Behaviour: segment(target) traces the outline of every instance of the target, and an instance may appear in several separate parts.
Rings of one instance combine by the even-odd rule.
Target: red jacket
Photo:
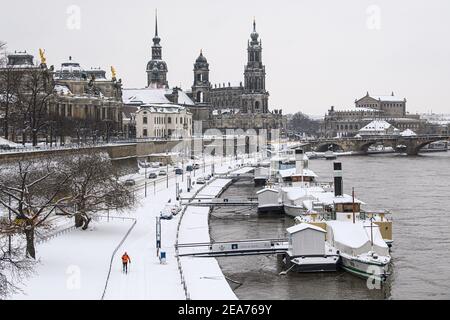
[[[126,254],[125,253],[122,257],[122,261],[124,264],[127,263],[131,263],[131,261],[130,257]]]

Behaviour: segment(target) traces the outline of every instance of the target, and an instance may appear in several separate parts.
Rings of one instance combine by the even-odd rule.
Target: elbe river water
[[[367,204],[366,209],[387,209],[393,213],[394,227],[394,243],[392,251],[392,277],[379,289],[369,289],[365,281],[343,271],[324,274],[301,274],[290,272],[283,277],[278,274],[284,270],[282,263],[274,256],[228,257],[217,259],[226,277],[243,284],[239,286],[232,284],[236,294],[241,299],[403,299],[450,299],[450,152],[445,153],[428,153],[412,157],[397,154],[341,157],[337,160],[343,163],[345,193],[351,194],[352,187],[355,187],[356,197]],[[213,211],[211,219],[211,236],[213,240],[218,241],[285,237],[285,229],[295,224],[291,217],[275,215],[258,217],[256,209],[240,208],[221,208]],[[256,190],[251,181],[239,181],[229,188],[221,197],[255,196]],[[322,160],[310,160],[310,167],[319,177],[319,181],[332,181],[333,177],[332,161]]]

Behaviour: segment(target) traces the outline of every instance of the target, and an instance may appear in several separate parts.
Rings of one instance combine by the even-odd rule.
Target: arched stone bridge
[[[417,136],[406,137],[398,136],[384,136],[353,138],[343,138],[321,139],[307,142],[313,151],[320,152],[326,152],[332,145],[332,148],[338,148],[346,152],[353,151],[367,153],[370,146],[377,144],[381,144],[387,147],[392,147],[394,150],[403,152],[409,155],[417,155],[422,148],[434,142],[441,141],[450,141],[450,136],[434,135],[419,135]],[[402,149],[397,148],[401,145],[407,147]]]

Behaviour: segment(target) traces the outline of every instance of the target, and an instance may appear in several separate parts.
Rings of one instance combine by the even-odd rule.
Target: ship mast
[[[357,223],[356,222],[355,204],[355,191],[353,187],[352,190],[352,203],[353,219],[353,224]]]

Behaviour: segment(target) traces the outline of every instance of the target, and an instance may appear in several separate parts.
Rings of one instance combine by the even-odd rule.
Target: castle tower
[[[259,39],[259,35],[256,30],[256,22],[254,19],[253,26],[253,31],[251,34],[251,41],[248,42],[248,62],[245,68],[244,76],[245,80],[244,90],[244,94],[242,98],[242,112],[247,113],[268,113],[268,102],[269,94],[266,90],[265,83],[266,72],[265,71],[265,67],[262,63],[262,43]]]
[[[192,87],[192,95],[194,100],[196,104],[205,104],[209,103],[209,93],[211,89],[211,84],[209,80],[209,65],[206,58],[203,56],[203,52],[201,51],[199,56],[195,62],[194,67],[194,83]]]
[[[158,34],[158,29],[157,12],[155,15],[155,35],[153,39],[152,54],[152,59],[147,65],[147,69],[148,87],[157,88],[168,88],[167,75],[168,70],[166,62],[162,60],[162,48],[160,44],[161,39]]]

